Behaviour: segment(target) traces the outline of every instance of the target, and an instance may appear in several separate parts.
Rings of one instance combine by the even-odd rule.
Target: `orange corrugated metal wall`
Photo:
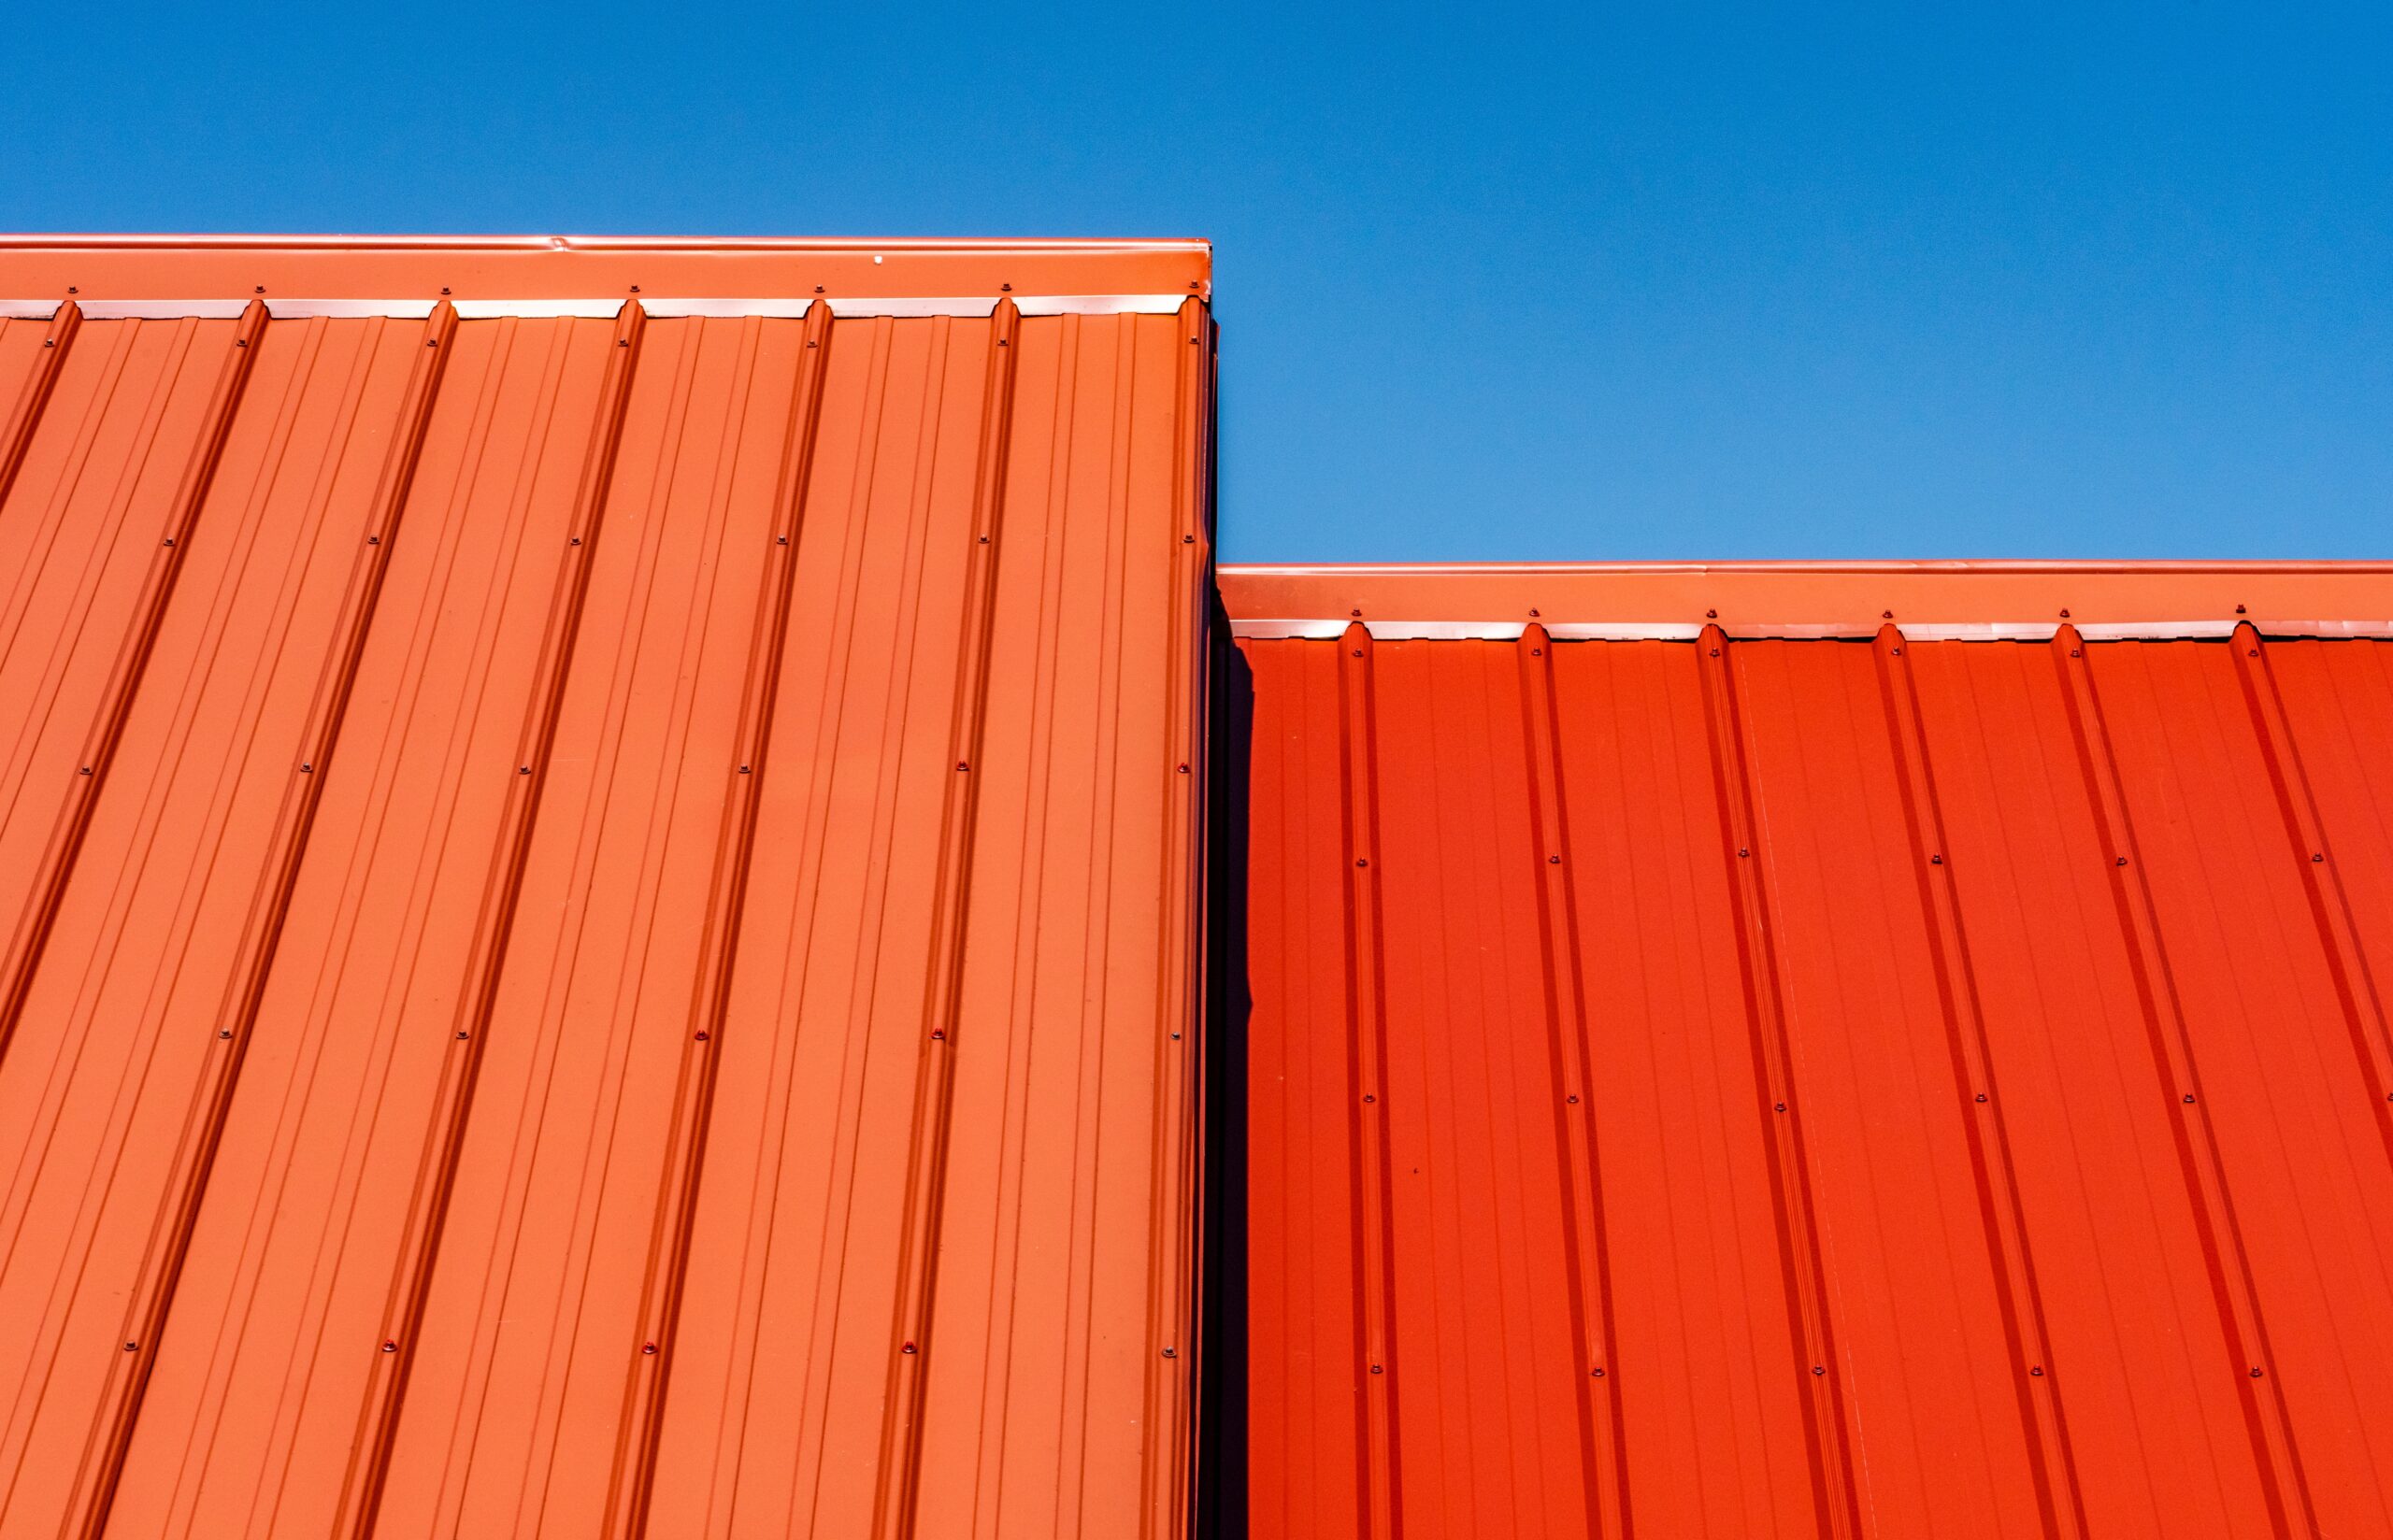
[[[1177,1533],[1184,1503],[1193,1084],[1179,1035],[1193,1010],[1197,655],[1210,527],[1202,490],[1211,327],[1195,301],[1172,314],[831,319],[532,320],[113,320],[0,321],[0,921],[10,925],[0,1034],[0,1533]]]
[[[2085,643],[1823,641],[1607,642],[1372,640],[1357,623],[1341,641],[1241,641],[1254,713],[1247,848],[1247,1507],[1254,1534],[2224,1534],[2393,1533],[2393,1420],[2374,1376],[2393,1349],[2393,1075],[2380,981],[2393,965],[2393,643],[2263,639]]]

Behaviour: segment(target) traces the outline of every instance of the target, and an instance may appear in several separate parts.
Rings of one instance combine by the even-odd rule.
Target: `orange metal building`
[[[1215,879],[1245,893],[1222,934],[1227,1019],[1245,1023],[1232,1183],[1247,1205],[1213,1263],[1243,1278],[1244,1386],[1215,1429],[1226,1507],[1260,1535],[2293,1535],[2393,1533],[2393,567],[1948,565],[1230,569],[1220,579],[1241,661],[1226,671],[1215,763],[1249,763]]]
[[[189,238],[0,241],[0,1535],[1162,1534],[1184,1528],[1190,1400],[1201,670],[1209,591],[1210,251],[1200,243],[352,241]]]
[[[36,237],[0,242],[0,1535],[2089,1535],[2393,1533],[2393,567],[2013,564],[1211,569],[1210,254],[1203,244]]]

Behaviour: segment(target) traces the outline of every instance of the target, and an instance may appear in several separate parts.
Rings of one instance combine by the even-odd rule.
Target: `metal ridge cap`
[[[433,251],[753,252],[827,253],[893,251],[991,255],[1007,253],[1094,255],[1108,252],[1211,252],[1211,240],[1200,237],[1060,237],[684,236],[511,235],[230,234],[21,232],[0,234],[0,250],[123,250]]]

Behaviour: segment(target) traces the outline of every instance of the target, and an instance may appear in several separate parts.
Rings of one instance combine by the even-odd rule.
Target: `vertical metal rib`
[[[1174,703],[1162,777],[1166,848],[1159,920],[1148,1254],[1150,1261],[1145,1397],[1147,1437],[1141,1463],[1141,1533],[1178,1534],[1189,1507],[1189,1432],[1202,1361],[1190,1303],[1203,1273],[1195,1224],[1201,1185],[1195,1151],[1198,1094],[1196,1071],[1202,1005],[1204,887],[1204,718],[1209,692],[1211,559],[1209,484],[1211,321],[1201,302],[1191,297],[1179,311],[1175,346],[1180,353],[1174,421],[1172,550],[1166,646],[1170,649],[1166,701]]]
[[[960,1014],[983,731],[1019,341],[1020,314],[1010,300],[1001,302],[991,324],[958,668],[947,749],[953,764],[942,803],[923,1039],[920,1044],[902,1213],[897,1280],[879,1450],[872,1533],[884,1536],[909,1536],[913,1529],[921,1455],[921,1427],[925,1360],[936,1348],[931,1330],[955,1056],[964,1026]]]
[[[73,300],[63,301],[51,319],[32,372],[0,430],[0,506],[6,501],[27,453],[44,410],[60,376],[82,319],[79,307]]]
[[[2228,1356],[2221,1371],[2231,1376],[2239,1395],[2273,1527],[2280,1535],[2316,1533],[2317,1522],[2283,1395],[2187,1031],[2127,806],[2125,792],[2080,635],[2072,625],[2063,624],[2050,644],[2137,992],[2214,1294]]]
[[[1350,1090],[1349,1135],[1353,1160],[1359,1361],[1356,1365],[1363,1418],[1358,1479],[1367,1535],[1384,1537],[1400,1533],[1399,1437],[1395,1376],[1400,1366],[1393,1348],[1394,1284],[1384,1005],[1384,927],[1380,874],[1372,639],[1365,625],[1349,623],[1339,644],[1340,749],[1346,923],[1345,947],[1349,1046],[1355,1077]]]
[[[1836,1356],[1825,1271],[1813,1200],[1785,1017],[1756,837],[1755,810],[1727,637],[1718,625],[1707,625],[1697,643],[1728,877],[1737,904],[1736,936],[1757,1074],[1758,1104],[1769,1159],[1815,1497],[1823,1531],[1842,1540],[1864,1533],[1843,1407],[1841,1365]]]
[[[1874,649],[1923,913],[1927,920],[1930,953],[2005,1333],[2012,1351],[2013,1390],[2021,1412],[2043,1527],[2047,1535],[2085,1535],[2087,1527],[2074,1458],[2066,1432],[2058,1368],[2054,1362],[1970,953],[1959,910],[1956,881],[1929,761],[1909,649],[1899,631],[1890,623],[1879,631]]]
[[[595,420],[559,567],[515,763],[499,820],[494,851],[463,978],[453,1033],[427,1128],[428,1147],[403,1226],[383,1320],[382,1340],[394,1345],[387,1353],[358,1344],[374,1354],[334,1533],[362,1538],[373,1530],[460,1154],[550,761],[636,370],[646,316],[636,300],[620,312],[605,368]]]
[[[1587,1005],[1582,970],[1576,897],[1557,731],[1552,642],[1543,625],[1531,623],[1516,644],[1526,731],[1543,989],[1551,1050],[1556,1072],[1555,1119],[1566,1206],[1571,1310],[1577,1339],[1582,1457],[1591,1533],[1612,1540],[1630,1533],[1628,1474],[1616,1358],[1608,1240],[1604,1221]]]
[[[70,773],[70,786],[31,887],[31,897],[0,963],[0,1055],[5,1057],[137,692],[256,357],[268,317],[263,301],[252,300],[236,324],[156,549],[134,606],[132,627],[122,642],[102,692],[98,713]]]
[[[192,1132],[178,1144],[120,1334],[138,1351],[109,1357],[109,1372],[93,1424],[93,1450],[70,1504],[77,1533],[94,1537],[101,1532],[118,1482],[251,1037],[401,520],[455,327],[455,311],[443,300],[425,325],[358,549],[351,576],[305,728],[288,766],[288,780],[185,1125]]]
[[[2383,1002],[2354,924],[2351,905],[2290,726],[2266,643],[2247,621],[2238,625],[2232,639],[2236,664],[2296,863],[2357,1060],[2363,1086],[2389,1159],[2393,1159],[2393,1040]]]
[[[664,1404],[686,1275],[709,1119],[721,1058],[733,976],[798,561],[832,335],[832,309],[819,302],[810,307],[784,439],[761,596],[746,667],[714,868],[711,874],[688,1033],[683,1043],[638,1315],[640,1336],[626,1347],[631,1355],[609,1480],[606,1534],[626,1537],[642,1533],[648,1520]]]

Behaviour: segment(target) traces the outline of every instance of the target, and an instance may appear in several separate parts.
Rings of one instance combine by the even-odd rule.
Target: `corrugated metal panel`
[[[1558,641],[1534,620],[1517,641],[1377,640],[1354,618],[1337,640],[1241,640],[1253,712],[1248,841],[1245,1504],[1255,1534],[2357,1534],[2393,1532],[2393,1406],[2380,1388],[2393,1332],[2393,1050],[2381,988],[2393,956],[2393,643],[2305,638],[2092,642],[2066,624],[2046,642],[1827,640]],[[2311,590],[2311,621],[2345,621],[2348,573]],[[1368,580],[1341,578],[1356,607],[1392,613]],[[2183,606],[2173,578],[2145,575],[2151,605]]]
[[[1173,1534],[1184,1505],[1192,1262],[1196,731],[1211,332],[1204,311],[1021,317],[992,284],[977,317],[652,319],[618,295],[601,319],[272,319],[251,294],[238,320],[50,318],[0,322],[0,1533]],[[441,264],[407,250],[372,252],[366,278],[435,299]],[[222,277],[222,252],[160,278]],[[0,292],[34,269],[0,253]]]

